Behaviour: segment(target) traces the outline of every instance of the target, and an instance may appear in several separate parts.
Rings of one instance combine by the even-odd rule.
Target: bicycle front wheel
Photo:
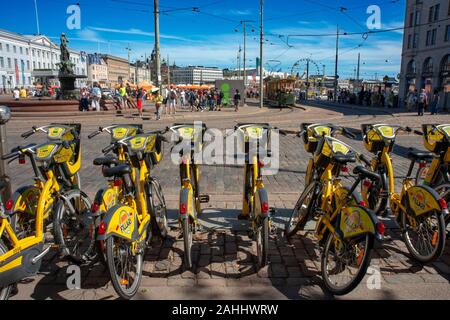
[[[106,256],[113,286],[118,295],[123,299],[129,300],[136,294],[139,288],[142,276],[143,268],[143,254],[139,253],[133,252],[133,242],[117,237],[109,237],[106,242]]]
[[[342,241],[338,241],[332,233],[329,233],[324,249],[321,260],[321,271],[325,286],[328,291],[335,295],[344,295],[350,292],[360,283],[364,276],[370,263],[371,255],[374,243],[374,235],[368,233],[362,236]]]
[[[63,195],[56,205],[55,218],[53,226],[56,243],[60,245],[60,249],[63,255],[75,263],[82,263],[88,261],[88,256],[95,246],[95,238],[94,225],[92,219],[88,219],[85,214],[90,208],[91,204],[89,198],[82,191],[74,189],[69,191]]]

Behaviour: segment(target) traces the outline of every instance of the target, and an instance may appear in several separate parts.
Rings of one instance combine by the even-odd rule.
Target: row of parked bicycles
[[[145,132],[141,125],[132,124],[101,127],[87,137],[91,139],[100,134],[110,135],[110,142],[102,151],[103,155],[93,161],[94,165],[100,167],[108,183],[96,193],[93,203],[81,189],[80,177],[81,159],[81,124],[55,124],[33,128],[21,136],[26,139],[38,133],[43,133],[48,137],[45,143],[17,147],[1,158],[10,162],[18,160],[19,164],[30,162],[34,172],[34,184],[18,188],[2,206],[0,213],[0,299],[7,299],[18,282],[37,273],[44,257],[52,248],[57,248],[62,256],[76,264],[99,262],[107,266],[114,289],[121,298],[130,299],[138,292],[142,276],[145,251],[151,246],[155,237],[164,238],[168,236],[169,229],[166,203],[160,183],[153,175],[154,168],[162,159],[165,143],[173,142],[172,151],[179,153],[180,192],[178,214],[180,237],[184,243],[184,267],[190,269],[193,265],[193,235],[200,230],[198,216],[201,212],[201,204],[209,202],[209,195],[200,194],[200,170],[196,155],[202,148],[207,126],[191,123],[177,123],[165,129]],[[272,220],[274,209],[270,208],[262,171],[266,157],[270,158],[271,133],[274,128],[283,135],[294,134],[302,138],[307,152],[311,154],[305,179],[306,185],[286,225],[285,234],[288,239],[304,228],[309,221],[316,221],[315,232],[321,251],[321,271],[325,286],[334,295],[346,294],[355,288],[365,275],[370,262],[375,240],[383,238],[385,226],[377,217],[393,214],[400,227],[406,245],[411,255],[420,262],[427,263],[438,259],[444,250],[446,235],[446,226],[449,222],[447,204],[450,200],[449,164],[450,160],[450,125],[423,125],[423,132],[413,131],[424,138],[425,146],[430,152],[410,152],[411,164],[400,194],[394,192],[395,183],[391,155],[399,131],[413,132],[410,128],[381,124],[361,126],[365,148],[373,154],[373,158],[366,157],[335,137],[339,134],[355,139],[357,131],[329,124],[302,124],[299,131],[280,130],[265,123],[244,123],[235,125],[234,131],[243,143],[244,169],[243,208],[239,218],[249,220],[249,234],[256,243],[258,268],[268,264],[269,239],[276,229]],[[360,162],[353,170],[355,178],[351,186],[344,186],[341,175],[348,171],[347,165]],[[415,177],[412,173],[417,162],[420,166]],[[168,132],[172,134],[171,141],[165,137]]]

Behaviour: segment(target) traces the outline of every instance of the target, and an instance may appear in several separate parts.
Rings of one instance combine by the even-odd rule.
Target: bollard
[[[5,106],[0,106],[0,157],[8,153],[7,147],[6,130],[6,123],[10,120],[11,116],[11,112],[9,107]],[[11,194],[11,186],[10,179],[6,172],[7,166],[5,160],[0,160],[0,180],[6,182],[6,188],[1,192],[2,200],[4,203],[10,198]]]

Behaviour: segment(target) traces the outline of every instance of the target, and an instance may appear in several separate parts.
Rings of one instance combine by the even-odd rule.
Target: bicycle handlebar
[[[22,134],[21,133],[21,137],[26,139],[27,138],[34,134],[36,131],[36,127],[34,126],[33,125],[32,130],[30,130]]]

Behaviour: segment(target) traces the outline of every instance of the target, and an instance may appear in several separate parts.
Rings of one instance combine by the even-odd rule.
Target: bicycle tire
[[[167,208],[165,199],[159,181],[155,179],[150,180],[152,181],[146,183],[146,190],[147,196],[148,210],[151,216],[151,222],[152,234],[156,234],[160,237],[164,239],[168,236],[168,227]]]
[[[189,270],[192,269],[193,264],[192,261],[192,250],[193,236],[192,225],[189,220],[191,220],[189,218],[187,219],[183,219],[182,224],[183,233],[184,251],[184,262],[185,268]]]
[[[298,212],[299,208],[303,207],[303,204],[307,199],[311,192],[315,192],[316,184],[315,182],[307,186],[303,192],[300,196],[292,212],[288,222],[286,224],[285,230],[285,234],[288,239],[292,237],[300,230],[305,226],[310,215],[310,209],[311,211],[310,203],[312,206],[315,200],[316,199],[312,199],[308,205],[309,208],[307,208],[297,222],[294,222],[294,218],[296,213]]]
[[[406,224],[407,214],[403,213],[401,218],[402,228],[404,230],[402,234],[405,244],[409,252],[413,257],[413,258],[422,263],[428,263],[437,260],[441,256],[443,252],[445,247],[446,235],[446,226],[443,215],[434,210],[429,214],[435,215],[437,223],[437,229],[433,235],[432,242],[434,242],[435,234],[437,237],[435,248],[430,254],[426,255],[419,252],[420,249],[415,247],[413,243],[411,242],[411,238],[408,234],[408,228]],[[418,218],[424,218],[422,216]]]
[[[322,253],[321,260],[321,268],[322,278],[324,282],[325,287],[328,291],[335,295],[344,295],[350,292],[359,285],[359,284],[364,277],[370,264],[371,256],[374,244],[374,235],[369,233],[365,234],[365,242],[366,242],[363,255],[364,254],[359,267],[353,279],[349,283],[344,286],[340,288],[334,286],[328,276],[327,259],[327,254],[330,250],[334,237],[333,233],[329,233]]]
[[[369,189],[367,193],[368,207],[375,212],[376,215],[379,216],[383,215],[386,211],[388,207],[388,197],[380,197],[381,190],[385,190],[386,194],[390,193],[389,192],[389,185],[386,173],[378,171],[381,178],[381,183],[378,185],[372,185],[371,189]]]
[[[80,265],[88,260],[87,256],[95,246],[95,233],[93,228],[95,228],[92,219],[85,219],[83,213],[91,207],[91,203],[86,194],[76,188],[65,193],[64,197],[69,200],[77,212],[76,212],[75,216],[71,215],[69,217],[70,212],[66,206],[66,202],[62,199],[59,200],[56,206],[54,215],[53,228],[56,243],[60,246],[60,251],[66,259]],[[73,236],[74,240],[70,239],[69,232],[74,232]],[[80,203],[81,207],[76,204]],[[77,202],[78,198],[81,202]],[[79,252],[78,248],[82,248]]]
[[[131,253],[136,260],[135,266],[136,268],[136,277],[133,282],[132,286],[128,289],[123,288],[122,283],[124,279],[118,274],[116,266],[114,262],[115,260],[114,254],[115,248],[115,241],[121,241],[127,246],[129,246],[126,251],[131,250],[133,242],[117,237],[111,236],[106,241],[106,250],[108,266],[113,286],[116,292],[122,299],[129,300],[134,297],[137,292],[139,288],[142,277],[143,267],[143,254],[141,253],[134,255]]]
[[[12,284],[5,287],[1,288],[0,289],[0,300],[8,300],[9,297],[14,284]],[[0,255],[1,255],[5,254],[8,250],[6,246],[2,240],[0,240]]]
[[[267,218],[263,218],[262,221],[258,227],[256,231],[257,254],[258,266],[260,268],[262,268],[267,265],[268,261],[269,241],[269,219]]]

